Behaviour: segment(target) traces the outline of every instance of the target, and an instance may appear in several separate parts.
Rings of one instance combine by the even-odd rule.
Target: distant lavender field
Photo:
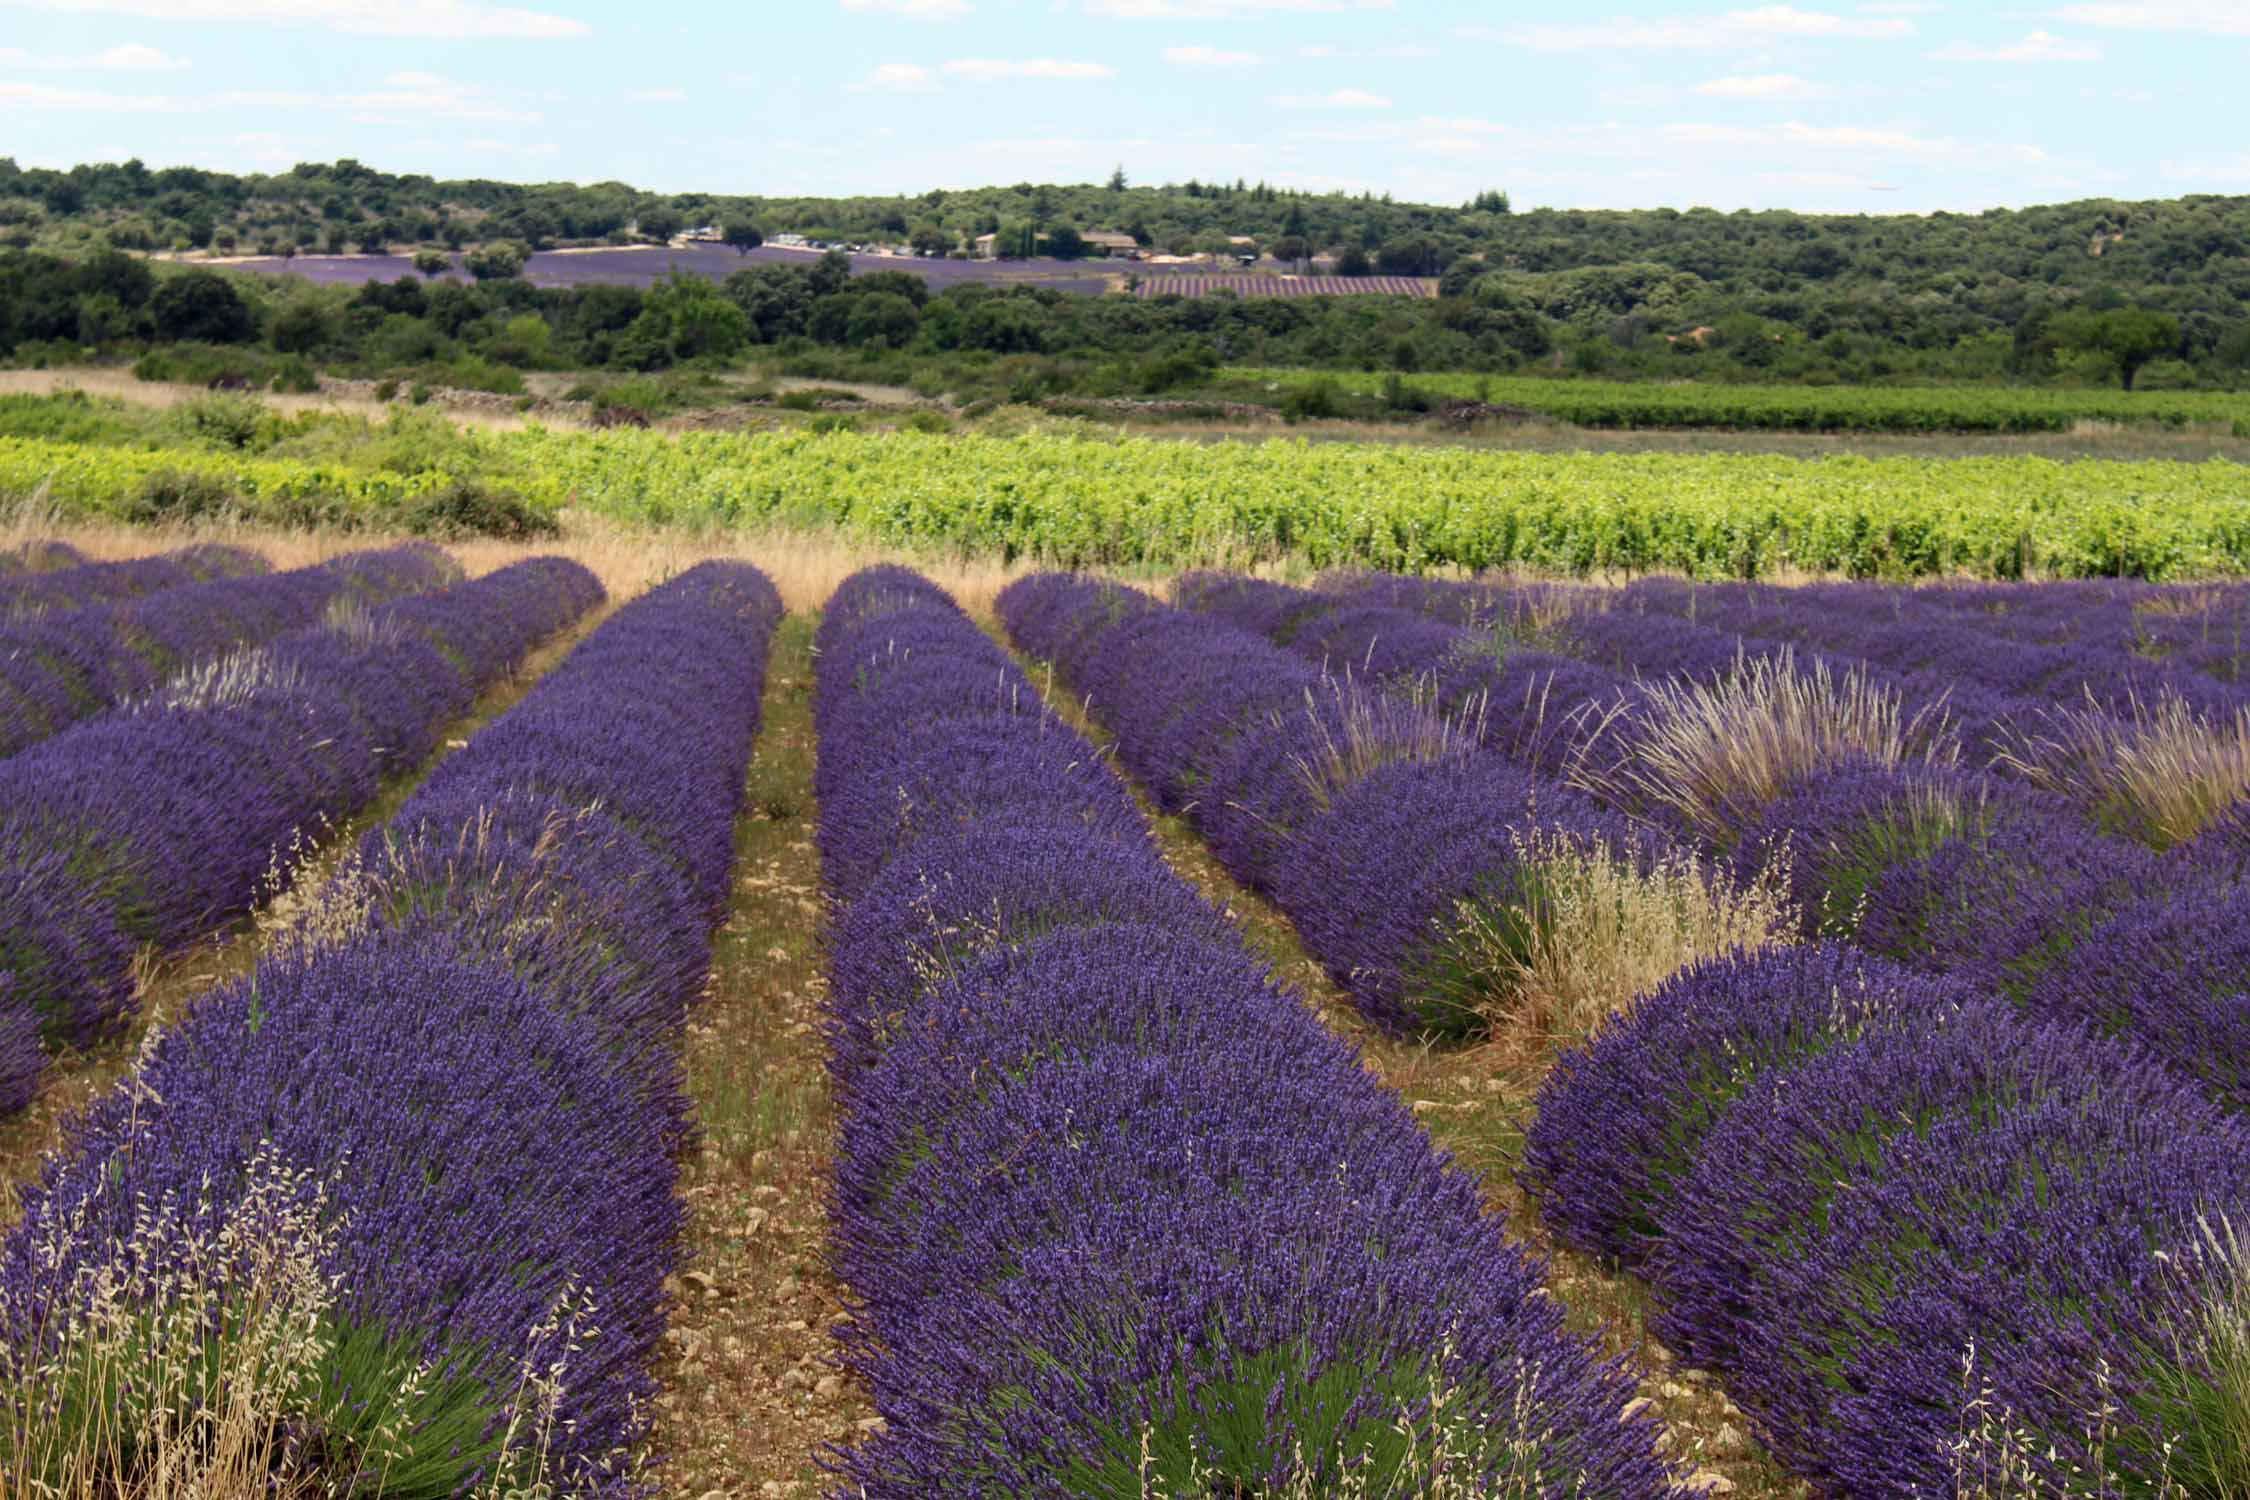
[[[1284,277],[1221,273],[1217,274],[1157,274],[1144,277],[1136,292],[1143,299],[1163,296],[1204,297],[1220,291],[1244,297],[1286,297],[1360,295],[1373,294],[1428,298],[1437,296],[1437,281],[1433,278],[1382,276],[1361,277],[1313,276]]]
[[[812,263],[820,253],[766,246],[742,256],[721,246],[701,245],[684,248],[644,247],[532,254],[524,277],[538,286],[559,287],[606,283],[647,287],[676,269],[717,280],[754,262]],[[1033,285],[1093,296],[1109,291],[1112,281],[1083,262],[1051,259],[1000,261],[923,259],[861,254],[850,256],[856,274],[892,269],[920,275],[936,290],[967,282],[1006,285]],[[298,256],[286,262],[277,257],[252,257],[236,263],[238,269],[267,274],[298,275],[316,283],[353,285],[416,275],[409,256]]]

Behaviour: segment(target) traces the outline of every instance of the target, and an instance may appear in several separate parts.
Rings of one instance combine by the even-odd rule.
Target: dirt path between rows
[[[690,1213],[685,1266],[671,1287],[675,1299],[656,1399],[658,1478],[681,1497],[803,1496],[820,1493],[822,1452],[865,1433],[878,1419],[864,1392],[832,1368],[832,1330],[843,1315],[842,1292],[826,1268],[826,1204],[836,1123],[825,1066],[826,959],[813,801],[812,642],[818,614],[791,614],[780,628],[769,667],[763,726],[753,751],[746,814],[738,830],[734,898],[718,937],[707,997],[690,1019],[685,1064],[703,1138],[684,1168],[681,1190]]]

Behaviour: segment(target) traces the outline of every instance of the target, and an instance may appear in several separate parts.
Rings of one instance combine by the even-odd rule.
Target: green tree
[[[851,258],[843,251],[831,250],[826,252],[804,273],[814,297],[829,295],[840,291],[851,281],[853,269]]]
[[[1126,173],[1121,163],[1115,167],[1106,184],[1107,191],[1113,194],[1122,194],[1129,185]]]
[[[1312,254],[1310,242],[1301,235],[1285,235],[1274,242],[1272,252],[1279,261],[1300,267]]]
[[[414,269],[427,278],[435,278],[451,269],[452,262],[447,254],[431,249],[421,249],[414,254],[412,262]]]
[[[909,237],[909,245],[917,254],[927,256],[942,256],[952,248],[953,239],[940,225],[933,221],[924,220],[913,227]]]
[[[1062,259],[1081,259],[1087,252],[1087,245],[1079,230],[1072,225],[1064,224],[1057,226],[1048,232],[1045,242],[1045,250],[1048,255]]]
[[[1345,246],[1337,255],[1335,261],[1335,274],[1345,277],[1365,277],[1372,272],[1372,264],[1366,251],[1357,244]]]
[[[640,314],[620,337],[618,359],[636,368],[651,369],[699,356],[727,357],[739,352],[750,340],[752,327],[749,315],[707,278],[676,271],[645,293]]]
[[[855,346],[865,347],[880,346],[893,349],[901,348],[912,341],[920,325],[920,312],[909,299],[896,293],[879,292],[852,296],[847,299],[851,304],[845,326],[845,341]]]
[[[2102,311],[2075,311],[2062,314],[2049,321],[2049,332],[2059,346],[2103,357],[2114,363],[2124,389],[2130,391],[2140,370],[2151,361],[2175,352],[2179,344],[2179,323],[2170,315],[2139,307],[2128,306]]]
[[[267,329],[267,341],[279,352],[297,354],[311,353],[327,340],[329,329],[327,316],[318,302],[310,298],[300,298],[291,301],[272,316]]]
[[[509,280],[521,275],[529,257],[529,249],[519,242],[502,240],[481,246],[464,257],[464,266],[477,281]]]
[[[650,207],[637,214],[636,227],[640,236],[656,244],[666,244],[685,228],[684,217],[669,208]]]
[[[252,312],[230,280],[214,271],[194,270],[163,281],[149,301],[157,338],[167,341],[191,340],[214,343],[240,343],[255,338],[257,330]]]
[[[762,229],[755,223],[747,219],[732,219],[723,224],[721,235],[722,242],[742,255],[761,246],[765,238]]]

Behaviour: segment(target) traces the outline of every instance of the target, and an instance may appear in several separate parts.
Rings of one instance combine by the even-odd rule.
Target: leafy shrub
[[[173,424],[190,439],[201,445],[240,452],[257,451],[269,446],[279,425],[264,405],[252,397],[215,393],[192,398],[178,406],[172,414]]]
[[[532,507],[517,493],[459,479],[444,488],[421,493],[405,503],[400,512],[400,520],[413,534],[445,539],[482,536],[513,540],[553,537],[561,530],[553,517]]]
[[[299,356],[291,356],[280,363],[268,380],[269,388],[278,392],[301,394],[315,393],[320,389],[318,378],[311,365]]]
[[[1339,413],[1340,391],[1335,382],[1326,375],[1288,391],[1281,404],[1281,411],[1285,420],[1293,424],[1309,420],[1333,419]]]
[[[173,469],[160,469],[147,474],[124,507],[125,519],[136,524],[182,523],[207,519],[229,512],[235,500],[231,488],[216,476]]]
[[[463,355],[445,367],[442,378],[444,383],[454,388],[499,394],[521,394],[525,389],[521,373],[512,368],[475,355]]]

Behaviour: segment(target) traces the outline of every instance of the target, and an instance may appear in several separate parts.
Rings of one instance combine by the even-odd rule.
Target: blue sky
[[[557,0],[0,0],[0,151],[29,166],[127,158],[257,171],[348,155],[387,170],[522,180],[618,178],[644,187],[772,194],[913,191],[1026,180],[1097,181],[1120,162],[1135,181],[1244,178],[1448,203],[1501,186],[1522,206],[1968,210],[2088,197],[2250,191],[2250,0],[2058,0],[2018,5],[1955,0],[1597,1],[1534,5],[1362,0],[663,0],[633,5]]]

